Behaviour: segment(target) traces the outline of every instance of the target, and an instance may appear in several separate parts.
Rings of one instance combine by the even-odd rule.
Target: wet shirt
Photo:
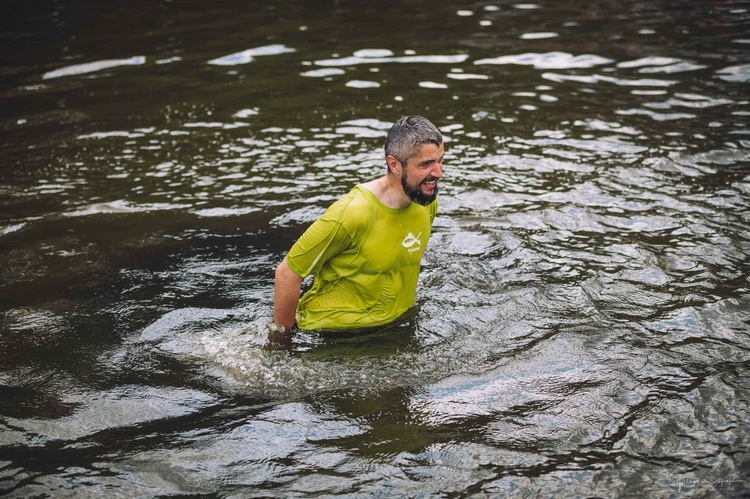
[[[401,209],[388,208],[368,189],[357,184],[347,195],[330,206],[323,216],[311,225],[291,249],[286,258],[291,269],[302,277],[314,275],[313,287],[300,299],[295,320],[301,329],[347,329],[383,325],[395,319],[414,305],[421,260],[431,233],[431,226],[437,210],[437,200],[425,207],[413,202]]]

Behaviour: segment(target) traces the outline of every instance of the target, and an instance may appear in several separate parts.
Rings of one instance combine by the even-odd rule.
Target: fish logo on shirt
[[[415,237],[411,231],[406,236],[402,242],[402,245],[406,248],[411,252],[418,251],[421,247],[421,242],[420,238],[422,234],[421,232]]]

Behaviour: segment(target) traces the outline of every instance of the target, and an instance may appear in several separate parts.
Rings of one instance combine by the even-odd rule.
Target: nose
[[[442,163],[437,163],[430,173],[434,178],[439,179],[443,178],[443,167]]]

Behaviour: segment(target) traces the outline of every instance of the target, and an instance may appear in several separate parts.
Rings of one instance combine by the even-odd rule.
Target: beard
[[[438,192],[438,179],[431,176],[424,179],[412,189],[408,184],[405,170],[402,174],[401,181],[402,187],[406,195],[414,202],[423,206],[427,206],[435,200]],[[427,182],[435,180],[435,186],[432,194],[426,194],[422,191],[421,187],[424,182]]]

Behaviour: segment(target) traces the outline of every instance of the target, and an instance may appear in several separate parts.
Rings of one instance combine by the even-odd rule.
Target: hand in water
[[[271,350],[280,350],[291,351],[293,332],[284,328],[285,327],[270,323],[264,325],[267,332],[268,341],[264,347],[264,349]]]

